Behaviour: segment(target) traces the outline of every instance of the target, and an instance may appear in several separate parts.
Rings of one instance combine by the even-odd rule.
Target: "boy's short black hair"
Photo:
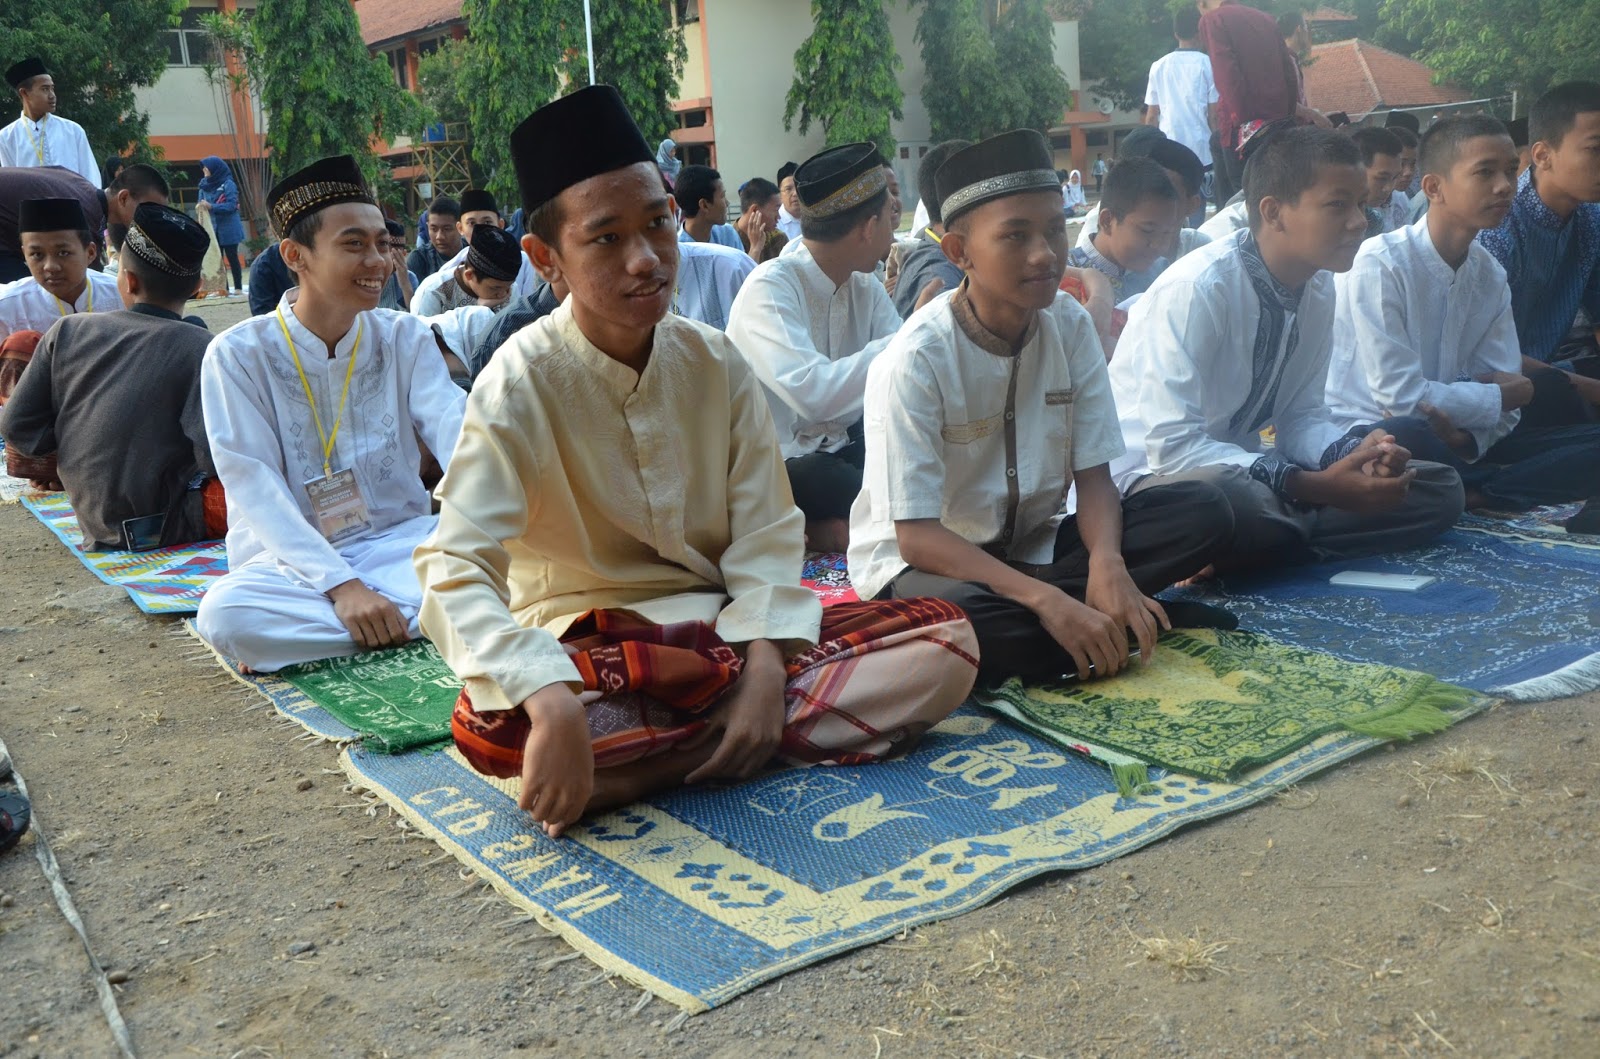
[[[1151,158],[1131,158],[1118,161],[1106,176],[1100,203],[1100,214],[1122,220],[1145,200],[1153,198],[1177,204],[1181,199],[1162,166]]]
[[[1400,143],[1403,149],[1417,149],[1420,145],[1420,138],[1417,133],[1403,126],[1395,126],[1388,129]]]
[[[119,258],[119,267],[128,271],[139,279],[146,300],[164,304],[186,301],[195,294],[203,278],[201,274],[187,275],[176,275],[156,267],[134,253],[126,253]]]
[[[1359,149],[1363,165],[1370,167],[1378,155],[1387,155],[1398,158],[1403,150],[1401,142],[1392,130],[1370,126],[1357,126],[1349,134],[1349,138]]]
[[[888,189],[884,188],[870,198],[856,206],[837,214],[821,219],[804,216],[800,218],[803,238],[820,243],[833,243],[842,240],[868,219],[882,212],[888,200]]]
[[[1179,40],[1189,40],[1197,38],[1199,33],[1200,14],[1195,4],[1187,3],[1176,9],[1173,14],[1173,33]]]
[[[919,197],[926,210],[931,225],[943,224],[942,209],[935,181],[937,171],[951,155],[972,145],[970,140],[947,140],[932,147],[920,160],[917,173],[917,182]]]
[[[166,179],[152,166],[140,163],[123,166],[106,190],[113,192],[126,190],[136,195],[159,194],[164,198],[170,198],[170,188]]]
[[[753,207],[763,204],[780,194],[780,190],[777,185],[770,181],[758,176],[752,178],[739,188],[739,195],[741,212],[747,211]]]
[[[1361,150],[1350,137],[1334,131],[1308,126],[1285,130],[1275,135],[1252,154],[1244,168],[1244,187],[1250,228],[1258,228],[1260,221],[1259,203],[1268,196],[1289,204],[1297,203],[1303,193],[1316,185],[1324,166],[1364,166]]]
[[[1580,114],[1600,112],[1600,83],[1589,81],[1572,81],[1554,87],[1534,103],[1529,116],[1529,127],[1531,142],[1543,142],[1558,149],[1567,132],[1571,130]]]
[[[552,247],[557,246],[557,240],[560,228],[563,222],[563,214],[559,205],[559,195],[541,204],[531,212],[527,213],[524,218],[524,231],[539,238],[543,242]]]
[[[693,218],[699,214],[701,201],[711,201],[715,196],[715,185],[722,180],[720,173],[711,167],[698,165],[684,165],[674,181],[675,197],[679,208],[685,218]]]
[[[321,230],[324,210],[318,210],[301,217],[293,223],[284,238],[307,247],[314,247],[315,236]]]
[[[1433,124],[1422,137],[1419,150],[1418,171],[1424,175],[1447,176],[1459,158],[1461,148],[1468,140],[1487,136],[1511,138],[1505,125],[1496,118],[1486,115],[1465,115],[1445,118]]]
[[[459,222],[461,212],[459,201],[446,195],[439,195],[429,204],[427,212],[430,215],[449,217]]]
[[[1193,150],[1175,140],[1165,139],[1154,144],[1148,157],[1164,169],[1178,174],[1188,196],[1200,195],[1204,177],[1205,167]]]

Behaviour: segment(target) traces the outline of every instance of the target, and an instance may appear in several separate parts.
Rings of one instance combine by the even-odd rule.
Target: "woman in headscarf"
[[[682,167],[682,162],[676,156],[677,146],[673,140],[669,138],[661,141],[656,156],[656,163],[662,175],[671,185],[675,185],[676,179]]]
[[[209,212],[217,246],[232,272],[233,290],[243,292],[242,269],[238,248],[245,235],[240,217],[239,194],[228,164],[217,156],[209,156],[202,160],[203,174],[199,187],[200,195],[200,209]]]
[[[1071,171],[1063,188],[1063,194],[1064,208],[1069,216],[1076,216],[1088,208],[1082,182],[1081,172],[1075,169]]]

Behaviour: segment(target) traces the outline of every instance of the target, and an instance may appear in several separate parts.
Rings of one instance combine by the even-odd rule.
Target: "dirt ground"
[[[405,837],[385,810],[372,815],[344,787],[333,747],[300,741],[207,660],[196,660],[173,620],[142,616],[117,588],[101,585],[20,506],[0,510],[0,726],[104,966],[127,976],[115,990],[141,1056],[500,1056],[509,1054],[747,1056],[1597,1056],[1600,1036],[1600,735],[1594,728],[1600,696],[1499,708],[1440,736],[1372,754],[1250,810],[1184,832],[1092,872],[1049,877],[972,913],[798,972],[674,1028],[675,1009],[610,979],[470,879],[429,840]],[[29,841],[0,859],[0,1056],[114,1056],[79,943],[52,900]],[[1146,954],[1151,939],[1195,943],[1187,974]]]

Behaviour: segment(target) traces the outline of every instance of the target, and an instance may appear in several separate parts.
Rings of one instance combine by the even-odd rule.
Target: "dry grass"
[[[1432,789],[1442,782],[1488,782],[1501,796],[1517,793],[1508,776],[1490,769],[1497,759],[1494,751],[1468,744],[1446,747],[1430,762],[1413,761],[1414,769],[1410,775],[1423,789],[1425,796],[1431,796]]]
[[[1145,960],[1160,963],[1170,970],[1176,980],[1185,982],[1205,980],[1212,973],[1225,975],[1230,972],[1215,959],[1230,946],[1224,942],[1206,942],[1197,931],[1195,936],[1176,939],[1155,936],[1136,939],[1139,948],[1134,951],[1142,953]]]

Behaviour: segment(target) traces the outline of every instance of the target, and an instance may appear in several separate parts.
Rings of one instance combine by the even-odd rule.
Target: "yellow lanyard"
[[[86,286],[87,300],[85,312],[89,313],[93,313],[93,286],[92,281],[86,281]],[[63,317],[69,315],[67,303],[58,298],[55,298],[58,309],[58,314]],[[73,312],[76,313],[75,307]]]
[[[45,144],[42,132],[43,121],[48,119],[48,114],[39,123],[41,131],[35,132],[31,120],[24,114],[23,119],[33,144],[39,165],[45,166]]]
[[[323,447],[325,476],[331,477],[331,458],[347,400],[355,363],[359,350],[364,322],[359,323],[350,356],[343,390],[331,434],[325,432],[321,419],[317,401],[302,366],[280,306],[275,313],[306,394],[310,406],[314,424]]]
[[[942,245],[942,237],[933,231],[931,227],[924,228],[926,234],[938,244]]]

